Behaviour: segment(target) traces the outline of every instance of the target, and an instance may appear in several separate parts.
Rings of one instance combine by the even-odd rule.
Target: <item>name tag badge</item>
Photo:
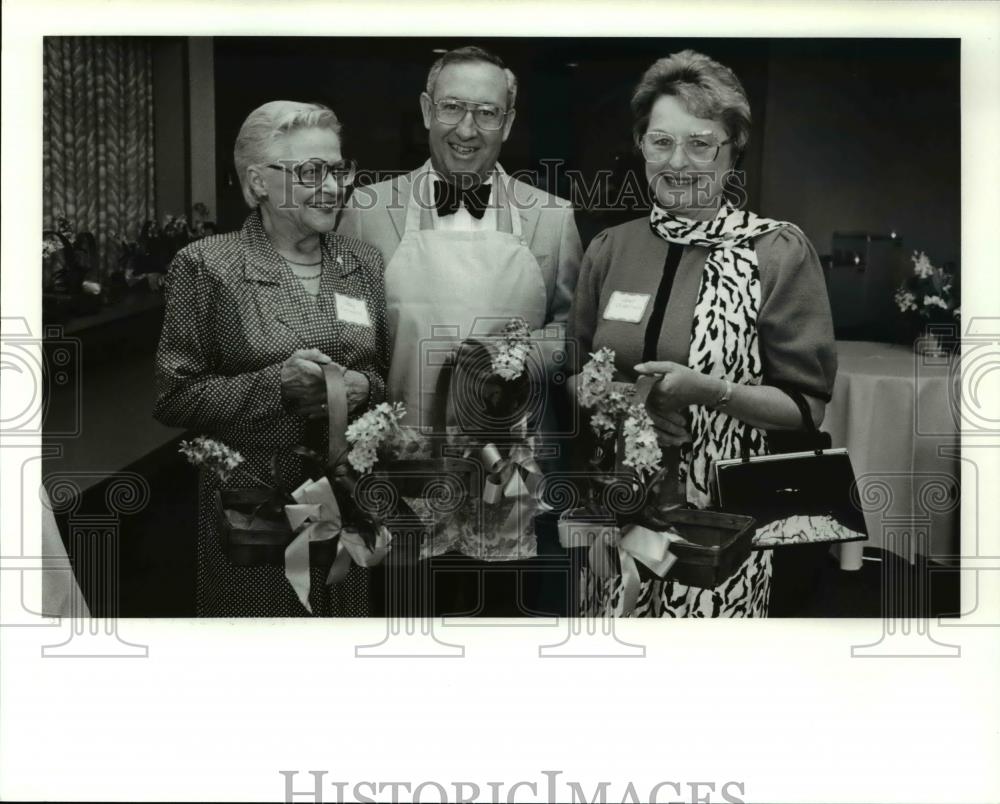
[[[367,307],[366,300],[355,298],[338,293],[335,293],[336,312],[337,318],[343,321],[354,324],[367,327],[371,327],[371,323]]]
[[[607,320],[620,321],[628,323],[640,323],[643,317],[652,294],[632,293],[613,291],[605,309],[603,318]]]

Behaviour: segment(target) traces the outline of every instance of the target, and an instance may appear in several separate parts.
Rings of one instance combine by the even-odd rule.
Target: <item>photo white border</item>
[[[1000,794],[994,759],[1000,755],[1000,628],[936,628],[935,635],[962,648],[961,659],[851,659],[851,645],[877,640],[881,621],[620,622],[621,637],[650,645],[645,660],[539,660],[543,629],[469,629],[464,660],[355,660],[354,645],[379,639],[380,623],[287,621],[128,620],[119,626],[123,639],[149,645],[149,659],[41,659],[40,646],[61,641],[69,628],[0,628],[0,799],[98,800],[280,800],[284,784],[278,770],[327,770],[329,780],[542,781],[541,770],[558,769],[590,791],[599,780],[613,781],[611,800],[619,800],[629,780],[641,794],[659,781],[743,781],[746,801],[997,801]],[[996,142],[1000,126],[1000,7],[997,3],[855,2],[803,3],[581,2],[434,3],[252,2],[8,2],[2,8],[2,315],[27,317],[34,332],[41,332],[38,236],[41,217],[41,36],[46,35],[524,35],[553,30],[560,36],[958,37],[962,39],[962,225],[963,319],[999,315],[996,234],[1000,213],[1000,181]],[[998,510],[986,489],[1000,487],[996,447],[976,452],[983,499],[976,523],[971,488],[964,488],[963,541],[979,530],[980,554],[1000,555]],[[963,579],[963,607],[1000,611],[999,583],[984,572],[975,602],[968,573]],[[3,510],[3,556],[11,555],[20,512]],[[0,455],[5,485],[20,462],[6,448]],[[933,127],[937,110],[927,109],[927,124]]]

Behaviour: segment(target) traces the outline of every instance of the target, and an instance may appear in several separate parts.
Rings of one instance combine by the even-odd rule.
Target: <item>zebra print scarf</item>
[[[713,220],[699,221],[677,218],[654,203],[650,219],[652,231],[668,242],[710,248],[703,271],[694,313],[687,365],[696,371],[739,384],[760,385],[763,374],[758,340],[757,323],[761,300],[761,284],[754,238],[789,224],[764,218],[724,203]],[[767,433],[724,413],[693,404],[690,408],[692,442],[682,448],[680,474],[685,483],[688,502],[702,509],[710,504],[709,480],[711,467],[715,460],[739,457],[745,432],[749,435],[751,455],[767,453]]]

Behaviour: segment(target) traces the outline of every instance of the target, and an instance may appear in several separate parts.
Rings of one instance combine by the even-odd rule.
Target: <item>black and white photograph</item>
[[[81,422],[80,433],[44,435],[60,454],[44,461],[45,482],[61,534],[79,517],[105,513],[108,488],[130,481],[145,505],[120,518],[117,543],[67,545],[72,559],[116,562],[119,581],[73,567],[102,585],[82,595],[91,612],[128,616],[881,616],[884,563],[915,577],[936,564],[929,600],[898,603],[957,614],[959,574],[944,571],[958,551],[958,431],[950,423],[948,362],[961,326],[959,42],[955,40],[573,39],[166,38],[49,37],[44,46],[43,323],[79,346],[66,371],[81,382],[51,385],[50,417]],[[326,476],[327,510],[291,524],[284,506]],[[885,535],[881,520],[904,516],[922,524],[918,533]],[[886,510],[879,492],[888,472],[908,477]]]
[[[1000,310],[993,237],[1000,208],[995,135],[1000,119],[995,3],[685,4],[510,4],[527,18],[498,26],[499,5],[296,3],[251,6],[225,2],[215,7],[93,7],[93,18],[25,22],[25,3],[5,4],[3,165],[3,617],[5,704],[29,681],[35,688],[0,725],[10,753],[4,797],[33,800],[526,801],[992,801],[1000,792],[990,761],[1000,703],[990,678],[1000,650],[994,488]],[[40,699],[66,727],[45,762],[55,769],[72,749],[79,785],[40,780]],[[164,749],[205,722],[166,783],[147,789],[136,779],[167,770]],[[129,730],[156,731],[157,749],[120,748]]]

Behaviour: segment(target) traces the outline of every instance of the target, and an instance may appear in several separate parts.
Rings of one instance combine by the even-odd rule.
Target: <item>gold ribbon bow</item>
[[[295,537],[285,550],[285,575],[303,606],[312,614],[309,600],[310,586],[310,542],[338,539],[335,558],[326,578],[326,584],[332,586],[344,581],[352,562],[362,567],[373,567],[385,559],[392,537],[387,528],[381,524],[376,527],[375,548],[370,550],[356,528],[344,527],[340,510],[328,479],[324,477],[317,481],[307,481],[291,493],[297,504],[286,505],[284,509]]]
[[[641,582],[637,562],[643,564],[659,578],[664,578],[677,559],[669,550],[670,543],[681,538],[671,531],[655,531],[639,525],[633,524],[620,528],[615,525],[572,518],[572,511],[569,516],[564,515],[557,524],[560,545],[567,549],[589,546],[588,563],[592,573],[603,579],[613,578],[617,573],[613,553],[617,551],[623,581],[622,616],[631,616],[638,599]]]

